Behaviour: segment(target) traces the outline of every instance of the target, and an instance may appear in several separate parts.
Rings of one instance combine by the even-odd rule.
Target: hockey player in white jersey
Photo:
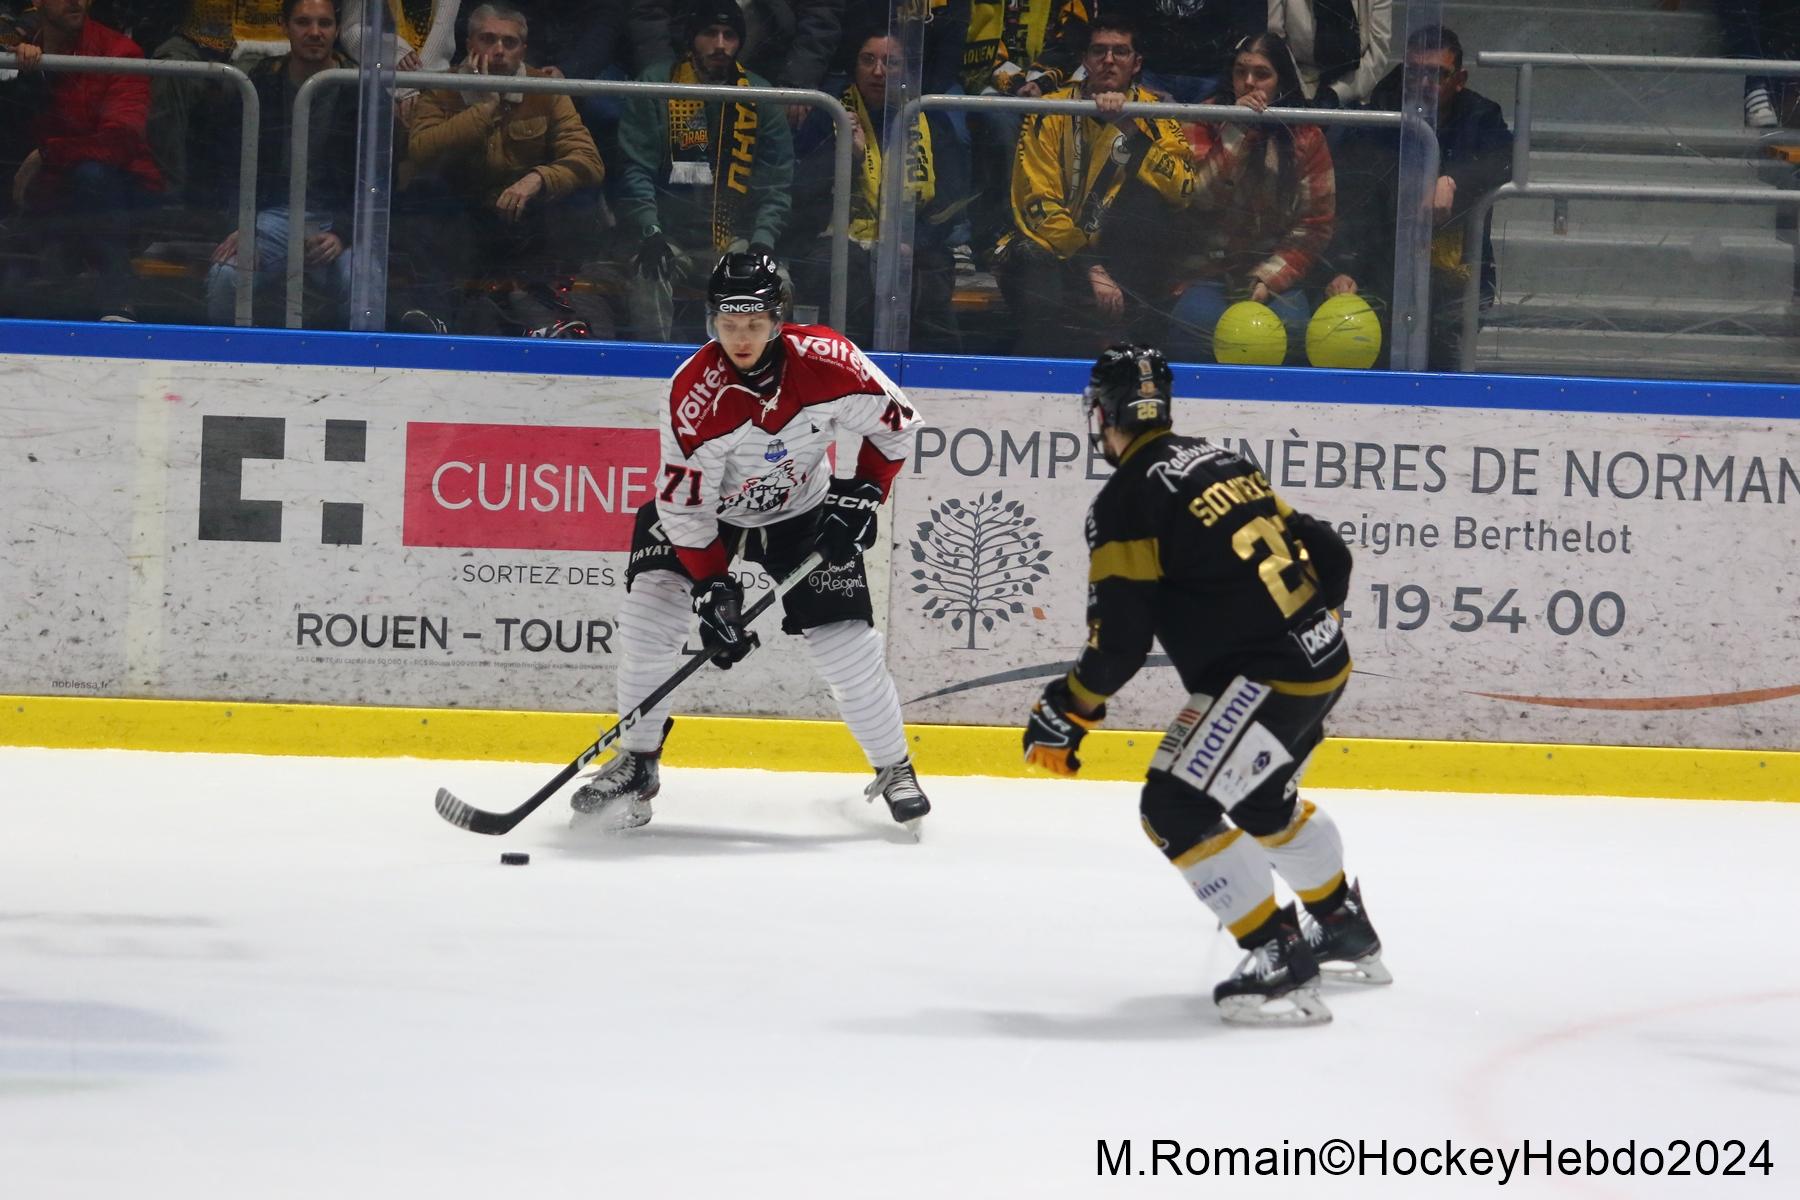
[[[618,678],[618,711],[629,712],[677,669],[692,616],[716,666],[729,670],[758,643],[742,622],[743,592],[727,568],[739,554],[783,578],[817,548],[827,562],[783,597],[784,633],[797,634],[876,773],[864,795],[883,797],[894,819],[914,830],[930,808],[910,762],[896,685],[885,663],[882,636],[875,630],[861,553],[875,541],[877,511],[902,466],[916,411],[901,391],[848,340],[828,327],[785,324],[788,292],[774,260],[765,254],[737,252],[721,258],[708,284],[709,342],[677,370],[663,427],[657,499],[638,512],[627,575],[627,597],[617,622],[622,658]],[[622,830],[649,822],[659,786],[659,757],[671,723],[666,702],[647,713],[622,735],[620,752],[573,793],[574,823]],[[864,438],[851,476],[834,478],[826,455],[841,428]]]

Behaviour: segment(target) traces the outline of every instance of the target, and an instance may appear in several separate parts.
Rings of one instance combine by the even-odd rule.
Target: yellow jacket
[[[989,88],[1010,96],[1022,82],[1033,79],[1044,93],[1066,84],[1079,66],[1092,5],[1086,0],[973,0],[963,59],[964,89],[973,96]]]
[[[1101,220],[1129,178],[1154,189],[1171,207],[1185,207],[1194,191],[1195,170],[1191,151],[1180,124],[1171,118],[1134,118],[1121,127],[1089,117],[1058,113],[1030,114],[1022,127],[1012,178],[1012,200],[1017,230],[1062,259],[1070,259],[1091,247],[1099,235]],[[1079,84],[1051,93],[1046,99],[1085,99]],[[1128,97],[1131,101],[1154,102],[1158,97],[1135,84]]]

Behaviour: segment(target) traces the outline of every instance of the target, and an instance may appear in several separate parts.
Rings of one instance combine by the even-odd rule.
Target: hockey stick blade
[[[613,744],[628,729],[710,661],[711,656],[705,652],[694,654],[671,676],[522,804],[506,812],[491,812],[471,806],[446,788],[438,788],[434,807],[446,822],[471,832],[493,836],[508,833]],[[747,628],[778,600],[824,562],[821,553],[814,551],[793,571],[745,612],[742,623]]]

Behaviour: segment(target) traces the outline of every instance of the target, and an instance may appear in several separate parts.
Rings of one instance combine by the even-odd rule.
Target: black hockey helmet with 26
[[[1172,426],[1172,372],[1164,355],[1152,346],[1130,343],[1116,343],[1102,352],[1091,370],[1090,379],[1082,398],[1084,416],[1088,419],[1090,443],[1098,450],[1102,445],[1101,431],[1109,427],[1133,438],[1148,430]]]

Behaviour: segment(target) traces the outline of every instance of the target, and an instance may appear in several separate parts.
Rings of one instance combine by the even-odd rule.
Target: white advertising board
[[[1800,595],[1791,565],[1800,559],[1800,455],[1795,422],[1177,398],[1177,428],[1224,442],[1255,460],[1290,504],[1332,521],[1357,553],[1357,571],[1344,615],[1357,675],[1331,726],[1340,736],[1774,748],[1800,746]],[[892,636],[910,650],[895,661],[910,720],[1016,723],[1037,691],[1079,648],[1085,631],[1085,509],[1110,469],[1090,451],[1072,395],[914,392],[933,425],[920,430],[897,502]],[[1150,667],[1113,707],[1112,725],[1156,729],[1173,716],[1181,691],[1167,663]]]
[[[0,616],[0,690],[16,693],[589,711],[612,707],[618,611],[634,512],[654,494],[664,378],[619,378],[0,355],[6,385]],[[1252,456],[1290,503],[1336,523],[1358,554],[1345,620],[1358,671],[1332,729],[1349,736],[1780,749],[1800,745],[1800,596],[1789,565],[1800,560],[1800,454],[1794,421],[1181,397],[1176,421]],[[926,419],[895,492],[889,534],[869,570],[909,720],[1015,725],[1036,692],[1069,661],[1083,637],[1086,567],[1082,517],[1109,469],[1091,452],[1072,395],[910,388]],[[835,709],[799,654],[766,653],[749,670],[705,673],[682,694],[689,711],[830,717]],[[1161,727],[1181,698],[1172,669],[1155,659],[1114,706],[1114,727]]]
[[[664,380],[560,377],[497,373],[22,357],[6,360],[14,386],[7,408],[16,456],[0,483],[9,522],[0,614],[0,689],[18,693],[582,711],[613,708],[618,612],[634,515],[653,496],[658,454],[654,415],[667,404]],[[825,716],[835,711],[801,655],[764,654],[753,671],[708,672],[683,692],[687,704],[702,712]],[[769,581],[753,566],[740,574],[754,597]]]

